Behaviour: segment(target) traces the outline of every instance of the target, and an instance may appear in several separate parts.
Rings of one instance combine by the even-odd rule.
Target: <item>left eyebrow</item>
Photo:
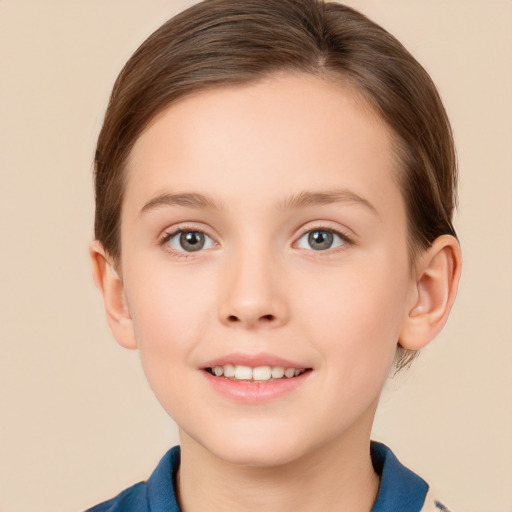
[[[352,191],[347,189],[340,189],[342,190],[324,191],[315,192],[311,191],[304,191],[293,195],[278,204],[278,209],[283,210],[304,208],[313,206],[333,204],[334,203],[353,203],[361,205],[368,209],[379,218],[378,211],[372,203],[366,199]]]
[[[143,214],[163,206],[179,206],[188,208],[199,209],[204,208],[221,209],[219,205],[210,197],[203,194],[186,192],[184,193],[178,193],[174,194],[166,193],[157,196],[144,205],[140,213]]]

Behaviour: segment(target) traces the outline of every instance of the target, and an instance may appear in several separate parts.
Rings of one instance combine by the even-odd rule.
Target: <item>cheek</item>
[[[386,264],[353,266],[337,270],[321,281],[315,280],[316,293],[303,294],[308,300],[302,302],[300,317],[304,319],[302,327],[315,342],[325,358],[328,367],[330,362],[335,366],[350,374],[377,374],[386,377],[393,360],[406,307],[406,293],[408,281],[402,267],[390,261]],[[311,288],[314,283],[306,283],[306,288]]]
[[[321,365],[326,378],[323,382],[324,390],[318,397],[320,407],[332,409],[333,393],[337,405],[333,413],[337,419],[335,425],[343,425],[354,421],[372,406],[380,395],[393,363],[398,342],[400,309],[389,294],[383,293],[387,287],[385,283],[375,283],[368,287],[361,283],[356,287],[346,287],[343,292],[338,289],[331,291],[327,307],[318,303],[315,316],[315,321],[310,324],[313,328],[310,335],[322,357]]]
[[[153,393],[170,416],[183,414],[183,387],[191,370],[195,370],[191,362],[191,357],[207,334],[207,316],[212,309],[210,291],[199,287],[188,279],[179,280],[161,273],[161,278],[156,279],[149,275],[144,280],[141,276],[137,281],[145,284],[132,290],[134,298],[132,320],[142,367]],[[194,382],[188,386],[188,392],[194,394],[200,391],[193,389]]]
[[[151,364],[156,370],[160,367],[165,369],[170,367],[177,368],[186,364],[186,357],[205,335],[209,321],[216,310],[213,306],[214,293],[212,286],[206,287],[200,275],[184,271],[171,273],[165,266],[158,273],[158,267],[154,266],[152,271],[136,277],[134,286],[129,288],[127,295],[135,333],[142,361],[145,366]]]

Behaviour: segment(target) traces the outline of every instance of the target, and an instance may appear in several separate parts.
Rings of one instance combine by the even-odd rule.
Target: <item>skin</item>
[[[147,378],[158,400],[179,426],[182,454],[178,483],[180,504],[185,512],[204,510],[214,502],[216,510],[337,510],[370,511],[380,482],[372,467],[369,452],[370,432],[378,400],[399,344],[415,350],[425,345],[442,329],[454,298],[460,270],[460,251],[454,238],[443,235],[412,265],[408,254],[406,210],[395,177],[399,169],[392,150],[392,136],[384,123],[349,89],[321,78],[281,74],[250,85],[206,91],[186,98],[160,114],[136,142],[129,159],[121,228],[122,260],[114,264],[96,241],[91,247],[95,279],[104,296],[109,322],[118,341],[125,347],[138,349]],[[203,368],[207,361],[232,353],[271,354],[313,369],[303,383],[285,396],[259,404],[242,404],[220,395],[206,381]],[[173,234],[179,230],[205,232],[207,242],[203,250],[187,253]],[[315,251],[308,241],[309,232],[328,229],[336,231],[333,247]],[[168,197],[184,193],[207,196],[203,204]]]

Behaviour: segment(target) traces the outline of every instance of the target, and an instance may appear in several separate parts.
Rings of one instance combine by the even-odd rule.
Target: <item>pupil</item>
[[[203,247],[205,242],[203,234],[198,232],[183,232],[180,237],[180,243],[183,249],[190,252],[197,251]]]
[[[333,234],[327,231],[312,231],[308,237],[308,241],[312,249],[317,250],[329,249],[333,242]]]

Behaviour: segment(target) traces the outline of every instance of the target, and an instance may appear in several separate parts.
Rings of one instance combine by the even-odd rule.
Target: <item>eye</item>
[[[179,252],[196,252],[205,249],[209,249],[215,246],[213,239],[204,233],[199,231],[189,231],[181,230],[166,236],[164,242],[172,249]]]
[[[324,251],[336,248],[348,243],[348,239],[339,233],[328,229],[314,229],[316,230],[309,231],[302,235],[297,242],[297,247],[304,249],[311,249],[317,251]]]

